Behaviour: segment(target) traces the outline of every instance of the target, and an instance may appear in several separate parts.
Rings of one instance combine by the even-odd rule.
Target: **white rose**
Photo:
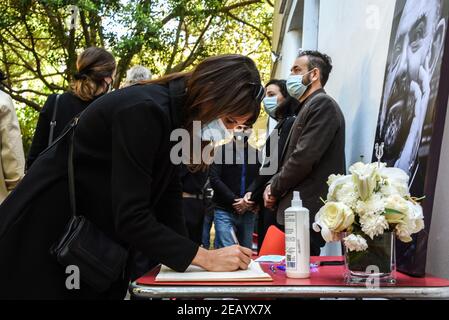
[[[330,230],[334,232],[340,232],[344,231],[352,225],[354,221],[354,213],[349,207],[342,203],[332,202],[328,202],[323,206],[317,214],[318,221],[322,223]]]
[[[406,172],[399,168],[389,167],[381,167],[378,171],[381,177],[385,179],[387,179],[398,182],[399,183],[407,185],[409,184],[409,177],[406,173]]]
[[[412,235],[419,232],[424,229],[424,219],[422,207],[418,204],[413,203],[412,201],[408,201],[398,195],[394,195],[387,198],[385,202],[386,212],[385,216],[390,224],[396,224],[395,231],[399,239],[404,242],[412,242],[411,234]]]
[[[378,171],[383,180],[383,184],[381,188],[381,193],[387,196],[398,194],[403,197],[409,196],[410,195],[408,186],[409,182],[409,177],[402,169],[396,168],[382,168]]]
[[[350,167],[350,171],[352,174],[353,180],[356,186],[361,199],[364,201],[369,199],[375,190],[380,177],[378,173],[378,165],[375,163],[370,164],[366,164],[359,162]]]
[[[325,204],[315,216],[315,222],[313,225],[313,229],[317,232],[321,232],[323,239],[327,242],[340,241],[339,234],[340,232],[344,231],[351,226],[354,221],[354,214],[352,210],[344,204],[340,203],[333,202],[329,202]]]
[[[352,234],[343,239],[345,247],[350,251],[355,251],[359,252],[364,251],[368,248],[367,241],[361,236]]]
[[[321,232],[321,234],[324,240],[328,243],[340,240],[339,233],[333,232],[328,229],[325,225],[321,225],[319,221],[318,222],[316,221],[313,225],[313,230],[317,232]]]
[[[415,234],[419,232],[424,229],[424,219],[422,207],[418,204],[414,204],[412,201],[407,201],[408,209],[403,222],[399,223],[396,228],[398,237],[402,237],[407,239],[411,241],[411,235]]]
[[[385,230],[389,229],[389,225],[388,222],[384,216],[380,214],[375,214],[369,213],[360,217],[360,222],[362,229],[362,231],[372,239],[377,236],[383,234]]]

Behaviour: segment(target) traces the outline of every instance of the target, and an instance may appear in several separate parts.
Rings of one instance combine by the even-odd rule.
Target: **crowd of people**
[[[119,90],[111,90],[115,77],[116,63],[112,54],[102,48],[92,47],[82,52],[77,59],[76,70],[68,92],[50,95],[40,113],[32,145],[25,161],[18,122],[11,98],[0,88],[0,204],[0,267],[0,298],[104,298],[119,299],[124,297],[129,281],[134,280],[161,262],[176,271],[183,271],[191,264],[213,271],[231,271],[247,268],[254,250],[260,249],[268,228],[273,225],[284,229],[283,213],[290,203],[294,191],[300,191],[305,205],[310,211],[312,222],[327,192],[326,181],[330,174],[345,173],[345,121],[338,104],[324,90],[332,69],[331,57],[316,51],[303,51],[297,57],[286,80],[273,79],[263,86],[256,64],[249,58],[241,55],[225,55],[207,58],[189,72],[177,73],[154,79],[147,67],[135,66],[127,72],[127,78]],[[65,244],[68,235],[74,235],[75,216],[81,216],[95,227],[97,236],[108,240],[96,242],[106,256],[97,258],[107,265],[109,248],[121,247],[126,254],[126,261],[115,265],[120,274],[111,278],[105,290],[99,290],[89,282],[86,269],[81,268],[82,287],[77,290],[67,290],[62,251],[50,249]],[[253,155],[260,151],[249,142],[253,126],[259,115],[261,104],[277,126],[267,138],[263,160]],[[177,129],[184,129],[190,138],[187,144],[192,152],[181,165],[174,164],[171,158],[173,144],[171,133]],[[195,157],[195,140],[199,137],[200,155],[213,145],[212,163],[189,161]],[[323,242],[319,234],[311,233],[311,255],[319,255]],[[33,286],[23,291],[30,268],[36,275]],[[278,164],[274,172],[264,172],[274,162]],[[206,133],[209,129],[218,133],[220,140]],[[200,132],[194,125],[195,120],[201,122]],[[258,244],[254,243],[253,234],[258,234]],[[212,224],[216,235],[211,239]]]

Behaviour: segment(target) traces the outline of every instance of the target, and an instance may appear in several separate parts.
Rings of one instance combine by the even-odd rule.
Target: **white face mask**
[[[303,82],[304,76],[305,76],[313,71],[312,69],[311,71],[310,71],[303,75],[290,75],[287,80],[287,84],[286,82],[288,92],[291,96],[297,99],[299,99],[303,96],[307,89],[312,83],[312,82],[307,85],[306,86]]]
[[[265,97],[263,101],[265,110],[270,117],[275,118],[275,113],[278,106],[278,100],[277,96],[274,96],[270,97]]]
[[[226,127],[221,119],[217,119],[207,124],[202,126],[201,131],[201,139],[204,141],[214,141],[227,140],[231,138],[232,138],[232,134],[230,132]]]

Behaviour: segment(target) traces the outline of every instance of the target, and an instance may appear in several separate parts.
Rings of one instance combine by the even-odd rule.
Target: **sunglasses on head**
[[[256,99],[258,103],[262,103],[263,99],[264,99],[266,94],[265,87],[260,83],[249,83],[254,86],[255,86],[255,92],[254,90],[255,95],[255,99]]]

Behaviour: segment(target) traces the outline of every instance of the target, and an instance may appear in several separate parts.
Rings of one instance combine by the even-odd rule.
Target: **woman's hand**
[[[252,251],[249,249],[235,245],[233,246],[219,249],[215,250],[207,250],[203,248],[199,248],[198,252],[192,262],[193,265],[199,266],[209,271],[216,272],[223,272],[240,270],[246,270],[248,266],[251,261]]]

